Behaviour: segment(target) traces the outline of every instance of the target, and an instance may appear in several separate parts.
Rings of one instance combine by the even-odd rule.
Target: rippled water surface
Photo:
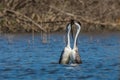
[[[79,65],[75,66],[67,65],[62,65],[58,64],[58,62],[61,52],[63,49],[65,45],[64,36],[63,34],[50,34],[47,43],[42,43],[42,39],[40,34],[35,34],[34,38],[29,34],[4,34],[0,35],[0,80],[120,80],[120,53],[120,33],[95,33],[97,34],[82,33],[81,35],[80,33],[78,44],[79,50],[83,63]]]

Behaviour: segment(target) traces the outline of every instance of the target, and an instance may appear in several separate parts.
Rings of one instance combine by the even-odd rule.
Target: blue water
[[[35,34],[33,39],[32,34],[1,34],[0,37],[0,80],[120,80],[120,33],[81,33],[79,37],[78,45],[80,54],[83,62],[82,64],[76,66],[66,65],[62,65],[58,64],[58,61],[62,51],[65,45],[64,34],[54,33],[56,34],[50,34],[46,42],[47,43],[43,43],[42,38],[40,34]]]

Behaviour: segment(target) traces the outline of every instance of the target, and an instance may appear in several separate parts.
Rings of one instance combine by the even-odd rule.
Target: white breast
[[[71,50],[70,56],[71,62],[74,62],[75,58],[75,54],[76,54],[74,50]]]
[[[65,47],[63,57],[63,62],[65,62],[69,59],[71,52],[71,48]]]

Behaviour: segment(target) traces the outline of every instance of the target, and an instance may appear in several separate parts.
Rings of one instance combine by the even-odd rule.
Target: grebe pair
[[[81,28],[80,24],[81,26],[80,22],[74,21],[75,20],[71,20],[71,21],[67,26],[67,42],[66,46],[62,52],[59,60],[59,64],[70,64],[68,63],[78,64],[82,63],[80,56],[78,52],[77,41],[79,33],[81,29]],[[70,43],[70,34],[72,27],[73,23],[74,24],[77,26],[77,30],[74,41],[73,48],[71,48]]]

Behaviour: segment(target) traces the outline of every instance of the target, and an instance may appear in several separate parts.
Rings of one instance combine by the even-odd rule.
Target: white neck
[[[77,40],[79,33],[81,29],[81,26],[77,23],[75,21],[75,25],[77,26],[77,32],[75,37],[73,49],[77,47]]]
[[[71,28],[71,24],[68,25],[69,29],[68,27],[67,38],[67,47],[70,47],[70,34]]]

